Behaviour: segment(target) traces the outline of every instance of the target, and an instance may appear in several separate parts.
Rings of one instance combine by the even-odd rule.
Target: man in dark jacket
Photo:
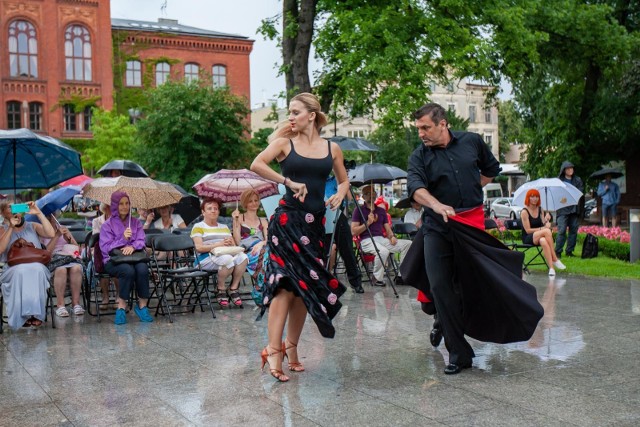
[[[555,249],[556,254],[560,259],[566,240],[566,256],[572,257],[576,245],[576,241],[579,225],[579,217],[584,200],[582,197],[578,205],[568,206],[560,209],[556,211],[557,219],[557,235]],[[572,185],[582,192],[584,192],[583,181],[574,172],[574,164],[568,161],[564,161],[561,166],[559,175],[559,179],[564,182]],[[568,229],[568,240],[567,237],[567,227]]]

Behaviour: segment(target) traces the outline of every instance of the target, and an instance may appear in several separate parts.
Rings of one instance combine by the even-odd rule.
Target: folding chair
[[[548,267],[544,258],[542,248],[537,245],[527,244],[517,241],[513,238],[513,234],[511,234],[510,241],[504,243],[513,250],[517,250],[525,253],[525,257],[523,261],[523,271],[530,275],[529,266],[538,265],[543,265]],[[504,222],[506,229],[510,231],[520,231],[524,233],[521,222],[518,218],[514,220],[510,219]],[[534,254],[528,261],[527,259],[527,251],[532,250]]]
[[[188,235],[168,234],[158,236],[152,240],[153,253],[152,258],[152,267],[158,278],[159,283],[157,290],[159,300],[155,315],[168,315],[169,321],[173,323],[172,311],[180,311],[184,313],[186,309],[194,313],[197,306],[204,312],[205,305],[209,307],[213,318],[216,318],[208,286],[209,278],[216,273],[204,271],[198,267],[194,267],[195,249],[192,239]],[[167,260],[158,260],[156,255],[161,252],[167,253]]]
[[[363,281],[368,281],[371,283],[375,283],[375,278],[373,278],[373,265],[375,261],[375,254],[370,253],[366,253],[362,250],[361,243],[361,239],[358,235],[353,237],[355,255],[357,260],[359,260],[361,264],[365,274],[365,278],[363,278]]]
[[[88,299],[86,306],[86,312],[91,315],[96,316],[99,323],[101,315],[115,314],[115,310],[101,309],[98,293],[100,286],[100,279],[109,279],[109,287],[108,292],[110,296],[117,297],[115,294],[115,286],[112,282],[113,277],[105,272],[97,272],[95,264],[95,246],[98,245],[100,233],[86,235],[85,248],[83,260],[87,267],[85,273],[87,280],[85,286],[85,293]],[[91,304],[91,295],[93,295],[94,311],[92,311]],[[110,301],[105,302],[101,302],[108,308]]]
[[[413,240],[413,238],[417,233],[418,230],[416,225],[412,223],[407,223],[402,222],[398,223],[394,223],[392,226],[393,233],[397,236],[406,236],[408,239]]]

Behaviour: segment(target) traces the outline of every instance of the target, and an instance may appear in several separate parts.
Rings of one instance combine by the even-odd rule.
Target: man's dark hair
[[[413,113],[414,119],[418,120],[419,119],[426,115],[429,115],[433,122],[437,124],[442,120],[444,120],[448,122],[446,110],[440,105],[436,103],[428,103],[421,107]]]

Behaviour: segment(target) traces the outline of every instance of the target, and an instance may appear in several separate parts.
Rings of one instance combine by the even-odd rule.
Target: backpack
[[[597,257],[598,253],[598,238],[592,234],[588,233],[585,238],[583,244],[581,258],[585,259]]]

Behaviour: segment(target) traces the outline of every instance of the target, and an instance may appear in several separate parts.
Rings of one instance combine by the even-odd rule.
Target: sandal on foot
[[[83,315],[85,312],[84,308],[78,304],[74,306],[73,309],[74,314],[78,316]]]
[[[40,320],[34,317],[33,316],[30,320],[31,325],[35,327],[37,327],[41,326],[43,322]]]
[[[227,296],[235,306],[239,308],[243,308],[243,305],[238,289],[228,289],[226,292]]]
[[[58,317],[69,317],[70,314],[69,313],[65,306],[61,306],[63,307],[58,307],[55,313]]]
[[[277,351],[273,352],[269,352],[270,347],[268,346],[263,349],[261,354],[262,362],[261,370],[264,370],[265,363],[269,365],[270,374],[280,382],[286,382],[290,380],[284,373],[281,369],[273,368],[272,364],[268,359],[277,356],[280,352]]]
[[[229,301],[228,297],[224,296],[219,296],[222,294],[224,295],[226,293],[225,290],[218,290],[217,294],[217,301],[219,305],[223,308],[224,308],[228,307],[229,303]]]
[[[305,371],[303,364],[297,361],[298,357],[297,352],[297,344],[292,343],[285,340],[282,344],[283,351],[284,357],[286,357],[288,361],[288,370],[295,372],[301,372]],[[292,357],[289,356],[289,351],[293,352],[295,349],[295,357],[296,361],[291,361]]]
[[[24,328],[27,328],[32,326],[32,322],[31,321],[32,319],[31,318],[27,320],[23,325]]]

